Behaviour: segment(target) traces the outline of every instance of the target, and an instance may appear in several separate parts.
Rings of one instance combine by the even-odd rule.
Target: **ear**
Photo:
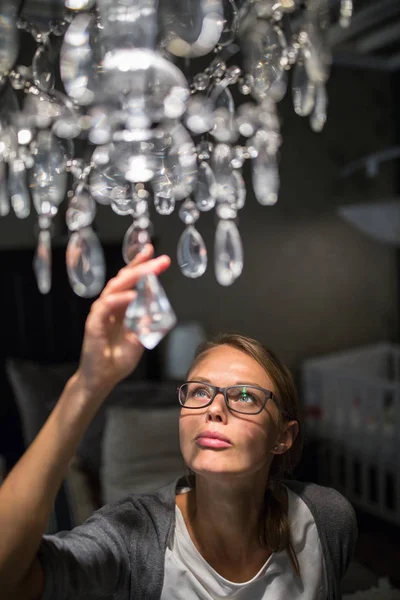
[[[277,443],[274,447],[271,453],[278,455],[283,454],[289,450],[292,446],[299,432],[299,426],[298,421],[292,420],[285,423],[281,432]]]

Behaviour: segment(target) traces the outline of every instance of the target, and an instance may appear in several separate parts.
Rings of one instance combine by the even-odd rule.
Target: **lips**
[[[197,436],[196,440],[209,439],[218,440],[222,442],[224,442],[231,445],[231,441],[227,437],[220,433],[213,431],[205,431],[203,432]]]

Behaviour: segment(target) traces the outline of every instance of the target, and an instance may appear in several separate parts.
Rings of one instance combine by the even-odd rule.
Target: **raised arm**
[[[0,583],[1,597],[10,600],[36,600],[41,597],[45,583],[45,578],[37,555],[51,512],[56,495],[67,472],[68,466],[85,431],[102,403],[115,385],[135,369],[143,353],[143,348],[135,334],[124,327],[123,320],[126,307],[135,295],[133,289],[140,277],[148,273],[159,274],[169,266],[170,260],[165,255],[152,260],[153,248],[147,245],[145,250],[131,263],[120,271],[116,277],[110,280],[100,296],[93,304],[87,319],[79,367],[77,371],[67,383],[58,402],[36,438],[9,474],[0,488]]]

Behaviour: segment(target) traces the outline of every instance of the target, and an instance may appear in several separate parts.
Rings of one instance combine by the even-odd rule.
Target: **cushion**
[[[179,440],[179,405],[170,407],[146,408],[129,408],[118,406],[110,407],[106,414],[106,425],[104,430],[101,476],[103,499],[105,503],[113,502],[131,493],[146,493],[153,492],[162,486],[185,473],[185,465],[181,454]]]

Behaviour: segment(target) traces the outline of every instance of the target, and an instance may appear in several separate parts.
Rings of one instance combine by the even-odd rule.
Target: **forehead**
[[[262,366],[253,358],[244,352],[228,345],[222,345],[211,349],[204,353],[189,374],[190,379],[208,379],[212,384],[223,387],[240,383],[251,383],[267,389],[273,392],[275,387],[272,380]]]

